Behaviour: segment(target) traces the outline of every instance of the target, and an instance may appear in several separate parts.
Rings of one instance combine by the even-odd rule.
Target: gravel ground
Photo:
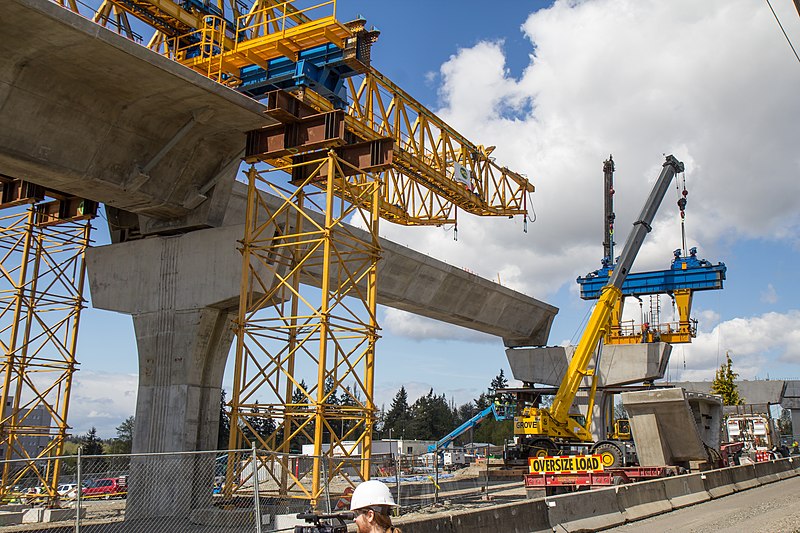
[[[680,532],[691,533],[734,533],[747,532],[800,533],[800,477],[795,477],[728,496],[720,499],[689,507],[619,527],[606,530],[611,532],[628,533]]]

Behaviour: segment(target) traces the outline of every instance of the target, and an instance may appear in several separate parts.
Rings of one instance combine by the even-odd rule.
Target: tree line
[[[410,405],[406,388],[401,386],[387,411],[383,406],[377,414],[373,437],[377,439],[397,439],[438,440],[489,406],[495,397],[482,392],[477,398],[460,405],[448,400],[444,394],[436,394],[433,388]],[[456,443],[479,442],[501,445],[513,436],[513,424],[512,420],[498,421],[489,416],[471,432],[467,432]],[[250,440],[257,434],[264,439],[269,438],[278,429],[275,421],[268,417],[249,417],[249,426],[243,427],[243,431]],[[332,405],[354,406],[361,401],[358,392],[347,388],[337,395],[334,389],[334,381],[330,378],[325,384],[325,393],[329,394],[328,403]],[[230,419],[224,388],[221,392],[218,440],[218,449],[227,449],[230,435]],[[508,381],[502,369],[490,382],[490,390],[508,387]],[[313,443],[307,435],[299,434],[292,442],[292,453],[300,453],[302,445]],[[335,429],[339,435],[345,435],[355,422],[351,420],[341,420]],[[292,404],[304,404],[309,401],[298,388],[292,398]],[[323,442],[330,442],[330,432],[326,427],[323,432]],[[300,381],[303,390],[308,390],[305,381]],[[280,428],[275,441],[281,442]],[[313,427],[308,432],[313,435]]]
[[[376,438],[396,438],[426,440],[438,440],[486,408],[494,401],[494,397],[482,392],[477,398],[458,406],[452,401],[448,402],[444,394],[437,395],[433,388],[409,406],[406,388],[402,386],[395,396],[388,411],[380,410],[376,427]],[[467,432],[455,442],[480,442],[500,445],[513,436],[513,424],[511,420],[498,421],[489,416],[471,432]],[[508,382],[501,368],[498,375],[490,381],[490,391],[507,387]]]

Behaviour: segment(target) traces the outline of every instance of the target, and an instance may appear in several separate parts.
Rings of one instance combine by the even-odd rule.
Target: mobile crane
[[[651,224],[674,176],[684,171],[684,165],[670,154],[666,160],[640,215],[627,239],[620,257],[607,284],[603,288],[550,407],[526,407],[520,410],[514,420],[514,432],[518,440],[517,453],[524,457],[552,455],[560,449],[568,447],[588,448],[592,453],[602,456],[602,462],[605,467],[621,466],[623,462],[623,448],[614,442],[606,440],[594,443],[590,428],[591,416],[587,416],[585,421],[569,412],[585,377],[592,377],[588,400],[587,413],[592,414],[597,386],[596,370],[599,366],[596,357],[594,370],[588,367],[595,353],[599,359],[602,341],[611,323],[612,314],[622,296],[622,287],[647,234],[651,231]]]

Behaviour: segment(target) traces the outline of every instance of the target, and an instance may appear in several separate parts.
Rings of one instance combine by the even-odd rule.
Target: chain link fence
[[[28,531],[109,533],[114,532],[144,533],[213,532],[295,532],[295,527],[312,525],[296,517],[307,510],[314,492],[312,471],[316,466],[322,469],[322,486],[317,488],[316,511],[326,513],[348,510],[351,492],[361,481],[358,473],[362,457],[316,457],[304,455],[285,455],[253,450],[225,451],[88,456],[80,455],[39,460],[38,471],[58,472],[56,489],[44,486],[34,473],[5,479],[16,479],[14,484],[3,488],[0,509],[0,532]],[[502,461],[487,456],[488,450],[476,450],[472,456],[460,452],[444,451],[435,462],[435,454],[407,455],[397,454],[373,455],[371,459],[371,478],[385,482],[400,505],[399,513],[425,512],[462,505],[483,505],[488,501],[507,501],[526,497],[520,475],[503,477],[495,464]],[[24,472],[30,460],[3,461],[4,472]]]

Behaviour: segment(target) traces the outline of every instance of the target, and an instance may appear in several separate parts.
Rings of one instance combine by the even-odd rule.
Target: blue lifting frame
[[[667,270],[632,273],[628,275],[621,289],[623,296],[637,296],[668,293],[683,289],[690,289],[694,291],[723,289],[723,282],[726,278],[726,267],[724,263],[713,264],[704,259],[697,259],[695,247],[690,249],[690,257],[682,257],[680,250],[675,250],[671,268]],[[613,267],[608,265],[583,277],[578,277],[577,281],[581,288],[581,298],[585,300],[599,299],[602,289],[607,283]]]

